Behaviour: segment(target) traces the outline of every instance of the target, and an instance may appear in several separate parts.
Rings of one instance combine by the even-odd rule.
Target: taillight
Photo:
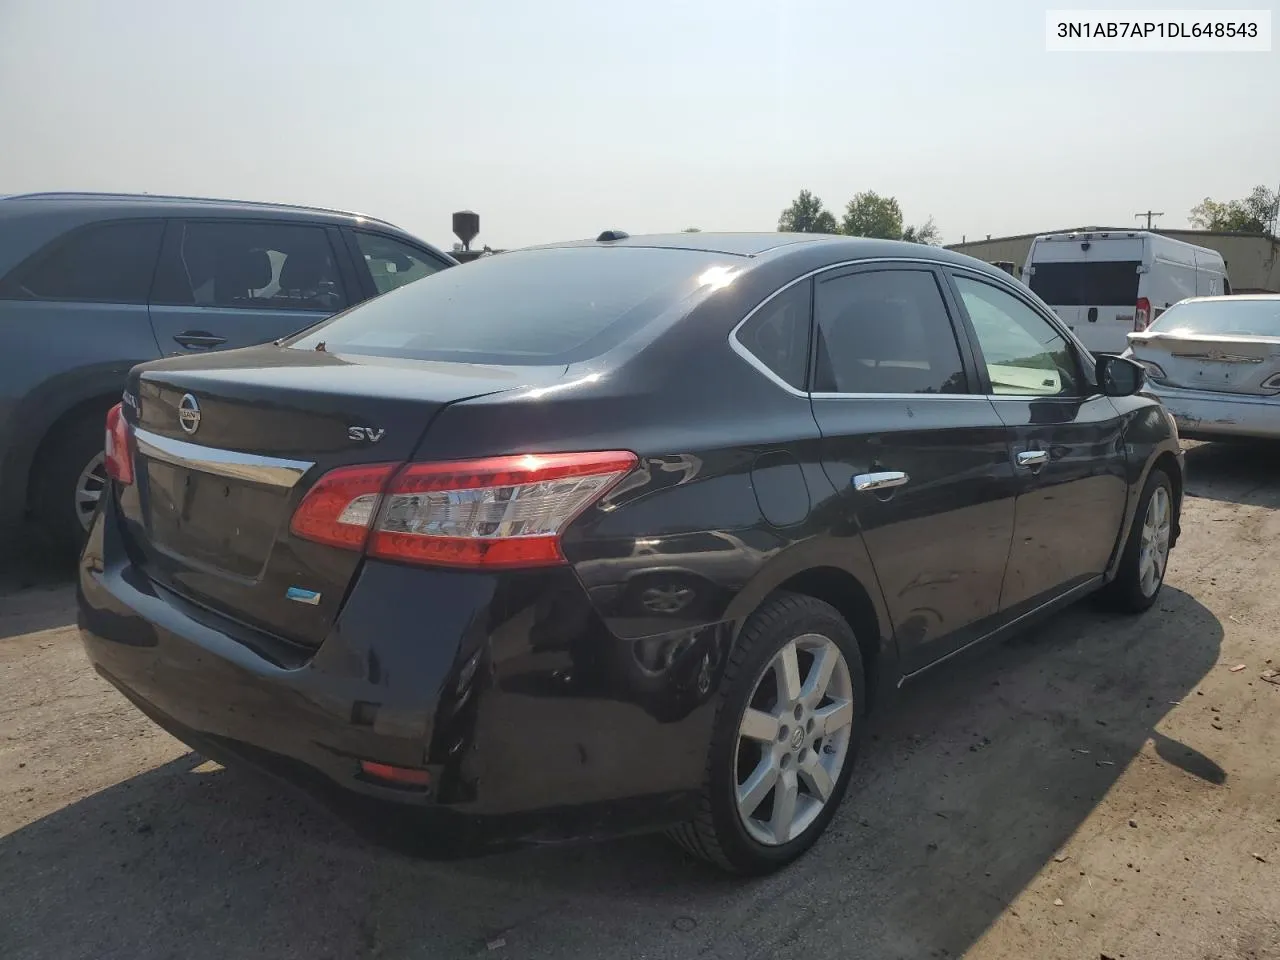
[[[1151,321],[1151,309],[1149,299],[1144,297],[1137,300],[1134,321],[1134,332],[1140,332],[1145,330]]]
[[[564,562],[559,535],[581,512],[600,498],[634,467],[638,458],[627,451],[513,456],[461,462],[407,465],[393,480],[369,546],[369,556],[419,563],[478,568],[545,566]]]
[[[290,529],[295,536],[322,544],[353,550],[362,550],[388,481],[398,468],[399,464],[373,464],[353,467],[338,468],[324,475],[307,494],[293,515]]]
[[[1168,377],[1160,365],[1152,361],[1144,360],[1138,360],[1146,370],[1148,379],[1158,382],[1162,382]]]
[[[104,451],[106,472],[111,479],[122,485],[131,485],[134,481],[134,471],[130,437],[130,427],[124,416],[122,404],[118,403],[107,412]]]
[[[301,502],[291,524],[292,533],[304,539],[352,550],[366,549],[370,557],[422,564],[485,569],[544,566],[565,562],[559,541],[565,527],[634,468],[638,458],[628,451],[510,456],[468,461],[340,468],[323,476]]]

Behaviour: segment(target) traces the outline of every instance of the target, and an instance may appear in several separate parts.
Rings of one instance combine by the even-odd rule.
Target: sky
[[[1256,184],[1280,185],[1280,39],[1271,53],[1046,53],[1044,11],[1067,3],[813,0],[377,0],[217,0],[0,0],[0,194],[41,190],[93,190],[181,194],[320,205],[384,218],[446,249],[452,245],[451,212],[468,208],[480,213],[480,242],[499,248],[594,235],[610,227],[637,233],[682,230],[769,230],[800,189],[810,189],[839,216],[849,198],[863,189],[897,197],[910,224],[933,218],[946,242],[1091,224],[1136,225],[1136,211],[1163,211],[1159,226],[1179,227],[1199,200],[1243,198]],[[1164,0],[1164,7],[1268,8],[1263,1],[1181,4]]]

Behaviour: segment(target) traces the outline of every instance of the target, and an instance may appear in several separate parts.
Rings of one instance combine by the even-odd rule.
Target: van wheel
[[[82,548],[102,495],[107,486],[104,455],[104,416],[87,416],[65,426],[48,441],[33,476],[32,510],[39,529],[59,552],[74,553]]]
[[[731,655],[721,683],[698,817],[672,831],[673,838],[689,852],[735,874],[763,874],[780,868],[803,854],[825,830],[845,794],[851,774],[865,709],[865,680],[857,641],[849,625],[832,606],[809,596],[780,593],[755,612],[745,625]]]
[[[1121,559],[1116,577],[1102,592],[1101,597],[1105,604],[1119,612],[1135,614],[1144,612],[1154,604],[1162,587],[1167,566],[1172,528],[1174,504],[1171,481],[1163,469],[1155,468],[1147,479]]]

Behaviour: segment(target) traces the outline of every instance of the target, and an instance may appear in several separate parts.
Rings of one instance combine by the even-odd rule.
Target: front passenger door
[[[996,615],[1014,521],[1014,482],[1008,452],[1009,434],[988,398],[971,387],[967,340],[958,339],[953,306],[939,270],[921,264],[877,264],[834,270],[816,278],[814,307],[817,350],[812,409],[822,434],[823,466],[838,492],[836,526],[854,535],[860,531],[873,563],[906,671],[913,673],[981,636]]]
[[[997,412],[1014,433],[1013,461],[1018,480],[1017,517],[1000,609],[1017,614],[1022,607],[1033,607],[1104,573],[1117,542],[1128,494],[1122,421],[1113,403],[1086,377],[1076,348],[1049,320],[1009,286],[977,275],[951,270],[950,275],[974,335],[985,383]]]

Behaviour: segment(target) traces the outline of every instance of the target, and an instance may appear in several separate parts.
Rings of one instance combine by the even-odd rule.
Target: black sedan
[[[692,852],[737,873],[768,871],[796,858],[822,834],[846,790],[865,717],[907,679],[1095,592],[1123,611],[1142,612],[1155,602],[1178,531],[1184,472],[1174,423],[1142,389],[1142,367],[1110,355],[1095,361],[1034,295],[997,268],[934,247],[787,234],[632,237],[613,231],[596,239],[512,252],[440,273],[354,308],[280,344],[140,365],[107,423],[110,483],[81,562],[81,630],[93,666],[154,720],[207,757],[257,766],[304,787],[375,839],[430,854],[666,828]]]

